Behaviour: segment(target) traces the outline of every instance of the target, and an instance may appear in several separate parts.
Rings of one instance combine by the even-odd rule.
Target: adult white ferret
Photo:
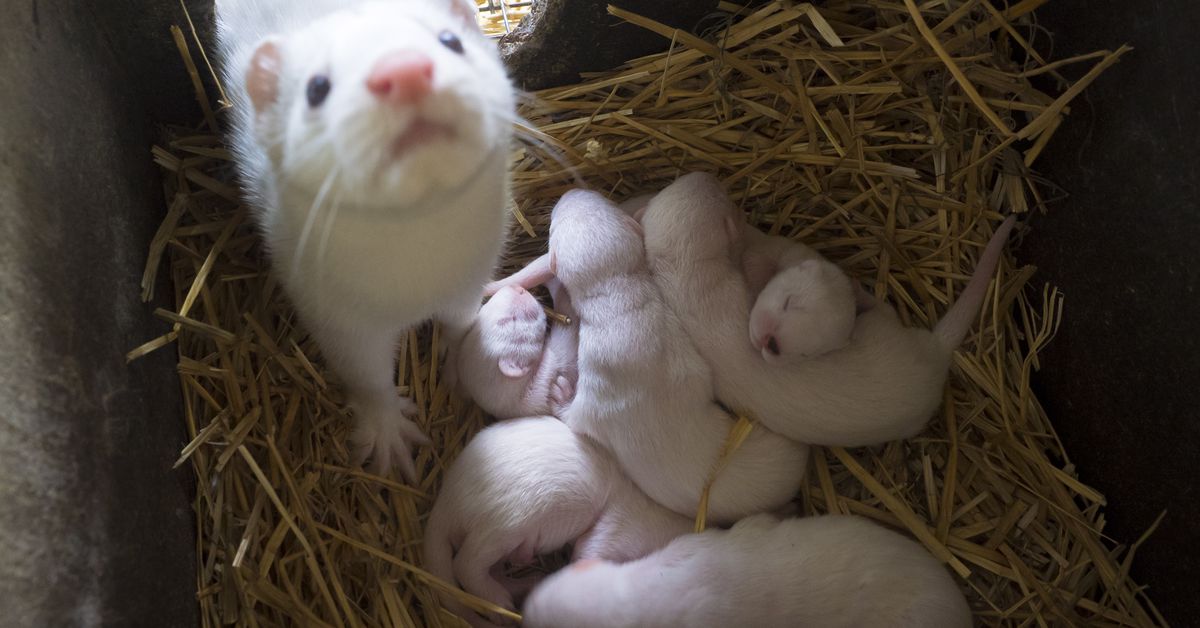
[[[558,628],[659,627],[722,628],[727,626],[853,628],[970,628],[973,619],[965,598],[943,566],[919,544],[859,517],[833,515],[780,521],[769,515],[758,515],[740,521],[727,531],[715,530],[681,536],[659,551],[625,565],[585,560],[559,571],[534,588],[523,608],[523,625],[532,628]]]
[[[669,310],[648,270],[639,224],[595,191],[573,190],[564,195],[552,211],[549,252],[509,280],[530,287],[554,274],[571,297],[579,327],[578,372],[574,401],[562,414],[563,421],[577,431],[589,435],[608,448],[634,483],[655,501],[682,515],[694,516],[704,487],[735,421],[714,403],[713,375],[675,315]],[[761,428],[755,429],[732,456],[710,489],[708,518],[718,523],[731,523],[744,516],[781,507],[795,495],[803,478],[808,447]]]
[[[913,435],[923,427],[940,403],[952,352],[963,339],[986,293],[987,286],[1014,219],[1006,219],[987,246],[967,287],[933,331],[903,326],[892,308],[880,302],[856,317],[849,344],[840,349],[791,364],[767,365],[746,338],[751,297],[740,267],[743,226],[734,206],[714,177],[699,172],[685,175],[653,197],[642,215],[646,249],[659,289],[715,373],[717,398],[739,411],[748,412],[768,428],[801,442],[833,446],[869,446]]]
[[[411,482],[416,476],[409,445],[427,440],[410,418],[417,410],[411,400],[398,397],[394,381],[395,353],[400,333],[431,316],[443,322],[452,341],[462,334],[478,306],[482,287],[492,272],[506,233],[508,184],[507,162],[514,106],[513,92],[494,45],[476,27],[474,3],[464,0],[216,0],[217,45],[232,111],[231,143],[243,185],[269,249],[274,267],[329,364],[342,379],[356,421],[351,437],[354,453],[381,473],[396,465]]]

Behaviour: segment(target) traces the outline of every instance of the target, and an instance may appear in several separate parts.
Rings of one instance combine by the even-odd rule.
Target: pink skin
[[[354,424],[348,441],[353,458],[381,475],[398,469],[409,483],[419,480],[411,450],[429,442],[413,419],[420,413],[412,400],[398,395],[394,378],[397,342],[410,328],[432,318],[442,323],[446,347],[456,345],[478,308],[480,291],[494,268],[507,233],[509,177],[506,156],[511,140],[516,98],[494,43],[480,33],[470,0],[430,0],[417,12],[405,3],[389,1],[338,2],[331,0],[216,0],[216,52],[231,105],[230,141],[244,192],[270,253],[273,268],[345,391]],[[445,45],[450,34],[460,46]]]
[[[632,481],[656,502],[688,518],[695,515],[701,491],[733,424],[733,419],[713,402],[712,374],[663,301],[646,265],[641,230],[634,220],[598,194],[576,190],[563,195],[552,215],[549,252],[509,281],[523,282],[554,273],[573,299],[579,327],[578,378],[575,401],[561,417],[573,429],[594,438],[611,451]],[[807,448],[763,429],[750,434],[711,489],[708,517],[715,522],[732,522],[743,516],[783,505],[796,493],[806,466]]]
[[[380,100],[398,106],[409,106],[419,103],[432,91],[434,67],[432,60],[425,54],[414,51],[396,51],[386,55],[376,62],[366,80],[367,89]]]
[[[522,566],[583,536],[578,554],[615,561],[627,560],[659,549],[676,536],[688,532],[690,521],[652,502],[624,477],[608,453],[588,438],[578,435],[554,417],[531,417],[504,421],[490,426],[474,437],[448,470],[424,531],[424,566],[437,577],[504,608],[515,609],[515,600],[540,579],[537,575],[515,580],[502,574],[504,561]],[[441,596],[446,607],[475,626],[490,626],[499,618],[484,618],[470,611],[450,596]]]
[[[920,431],[939,406],[952,352],[962,341],[981,304],[1014,219],[1005,221],[981,256],[975,272],[963,293],[932,331],[903,327],[892,308],[856,294],[856,304],[870,308],[858,315],[848,344],[840,349],[791,364],[766,365],[759,350],[746,341],[750,318],[751,295],[741,268],[746,232],[739,214],[714,177],[696,173],[682,177],[651,200],[642,219],[647,255],[662,294],[715,374],[717,399],[756,417],[766,428],[797,441],[830,446],[868,446],[911,436]]]
[[[738,522],[729,530],[714,530],[679,537],[664,548],[641,559],[619,565],[599,560],[581,561],[549,577],[532,591],[523,608],[523,625],[532,628],[570,626],[574,628],[644,627],[819,626],[825,628],[888,627],[969,628],[972,624],[971,610],[953,578],[934,557],[914,541],[857,516],[823,516],[779,521],[769,515],[757,515]]]
[[[459,384],[484,410],[500,419],[540,415],[559,416],[573,398],[576,376],[577,328],[573,325],[552,324],[547,334],[547,319],[542,307],[526,289],[513,284],[499,290],[481,307],[474,325],[469,329],[457,351],[455,363]],[[555,285],[552,290],[557,310],[569,316],[574,311],[564,290]]]

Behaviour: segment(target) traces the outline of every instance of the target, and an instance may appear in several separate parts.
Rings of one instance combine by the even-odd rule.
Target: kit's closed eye
[[[792,299],[792,295],[789,295],[785,300],[784,304],[782,309],[786,311],[790,309]]]
[[[317,108],[327,99],[332,87],[330,79],[324,75],[314,75],[309,81],[306,88],[306,95],[308,103],[311,108]]]
[[[448,30],[444,30],[439,33],[438,38],[439,42],[447,48],[458,54],[464,54],[464,48],[461,39],[454,33]]]

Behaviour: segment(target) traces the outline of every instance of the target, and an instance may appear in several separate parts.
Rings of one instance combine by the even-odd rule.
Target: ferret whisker
[[[338,170],[335,166],[330,171],[321,185],[307,214],[304,226],[302,229],[296,251],[293,256],[292,265],[292,273],[299,273],[302,258],[317,215],[338,174]]]
[[[525,108],[539,112],[547,112],[551,110],[544,100],[534,93],[518,89],[514,91],[517,102]]]
[[[317,259],[317,263],[318,267],[324,267],[324,263],[328,242],[335,226],[336,222],[341,206],[341,192],[339,191],[334,197],[329,210],[325,218],[321,238],[318,246]]]

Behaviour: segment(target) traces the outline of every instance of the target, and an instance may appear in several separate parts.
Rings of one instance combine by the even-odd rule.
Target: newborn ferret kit
[[[175,287],[174,329],[130,354],[176,346],[190,441],[178,460],[197,472],[197,596],[203,625],[449,626],[458,624],[556,626],[775,626],[1165,625],[1103,528],[1103,497],[1077,478],[1028,382],[1040,349],[1054,336],[1063,297],[1013,261],[1010,249],[1048,207],[1036,163],[1076,96],[1127,50],[1048,60],[1027,46],[1037,2],[767,2],[748,8],[728,2],[692,33],[610,6],[613,17],[662,37],[664,51],[544,92],[520,94],[468,1],[217,0],[218,43],[209,53],[222,81],[213,116],[155,149],[173,202],[151,249],[147,278],[168,271]],[[208,68],[194,40],[181,50],[190,68]]]

